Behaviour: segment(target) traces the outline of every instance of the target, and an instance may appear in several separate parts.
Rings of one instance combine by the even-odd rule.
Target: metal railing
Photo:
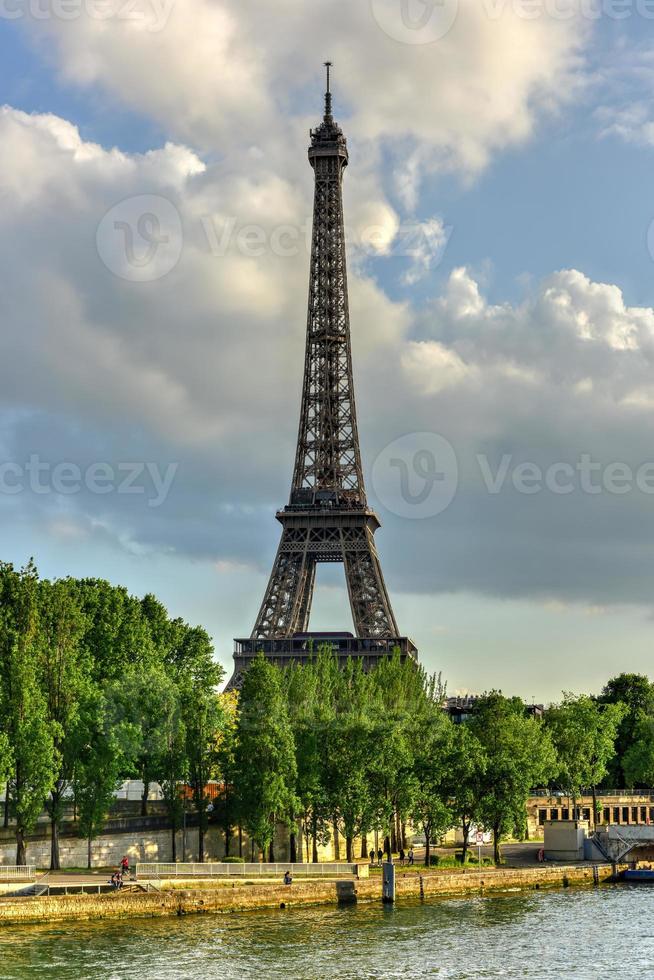
[[[643,799],[654,800],[654,788],[647,788],[635,790],[610,788],[608,789],[603,789],[597,788],[596,793],[597,799],[601,801],[604,797],[623,797],[631,799]],[[556,789],[551,790],[541,788],[531,791],[530,798],[546,799],[567,799],[571,798],[567,791]],[[579,801],[592,799],[592,794],[590,790],[585,790],[578,798]]]
[[[0,865],[0,881],[5,880],[28,879],[30,880],[36,877],[36,866],[16,866]]]
[[[283,876],[285,872],[313,877],[338,876],[358,876],[358,865],[349,863],[188,863],[136,863],[136,879],[153,877],[159,879],[170,877],[213,877],[218,876],[245,877]]]

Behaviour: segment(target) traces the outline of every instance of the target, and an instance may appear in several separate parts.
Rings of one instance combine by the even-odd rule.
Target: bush
[[[244,858],[235,856],[229,856],[223,858],[221,863],[245,863]]]

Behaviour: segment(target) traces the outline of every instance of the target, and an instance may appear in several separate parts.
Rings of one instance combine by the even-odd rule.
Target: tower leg
[[[344,542],[344,562],[350,602],[356,635],[362,637],[391,637],[399,634],[384,580],[381,566],[372,535],[369,531],[362,529],[359,535],[356,548],[351,547],[352,541]]]
[[[252,635],[252,639],[263,639],[282,636],[291,636],[296,632],[305,631],[307,626],[315,577],[315,563],[307,554],[306,549],[294,550],[293,532],[284,530],[263,602]]]

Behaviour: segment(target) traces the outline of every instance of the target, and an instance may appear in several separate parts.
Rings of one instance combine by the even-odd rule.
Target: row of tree
[[[353,840],[359,836],[365,856],[371,831],[381,832],[387,849],[397,850],[403,841],[403,827],[408,822],[424,831],[428,864],[430,842],[454,826],[462,829],[464,860],[472,827],[492,830],[497,862],[501,837],[526,833],[526,801],[534,787],[553,785],[574,800],[585,790],[596,791],[616,761],[616,744],[631,711],[606,688],[602,699],[568,695],[539,718],[519,699],[492,692],[477,701],[472,717],[465,724],[454,724],[443,710],[444,692],[440,680],[396,655],[366,675],[355,662],[342,671],[331,653],[321,652],[308,664],[279,671],[260,656],[246,674],[240,701],[231,778],[235,812],[263,851],[272,844],[276,820],[302,827],[315,861],[319,844],[332,837],[338,849],[339,830],[344,836],[347,860],[353,860]],[[643,742],[631,743],[621,764],[628,766]],[[647,769],[628,769],[633,779],[649,778]]]
[[[143,813],[146,809],[149,785],[156,780],[162,787],[172,826],[178,825],[181,812],[180,783],[190,784],[195,807],[199,815],[201,844],[207,818],[204,787],[215,773],[221,732],[229,724],[230,702],[216,693],[223,671],[214,661],[212,644],[205,630],[169,618],[163,606],[152,595],[140,600],[102,580],[40,580],[32,563],[20,571],[0,563],[0,785],[6,784],[4,825],[15,824],[18,864],[25,863],[25,841],[45,807],[51,822],[51,868],[59,869],[59,833],[66,806],[74,799],[80,833],[90,841],[100,832],[117,788],[125,778],[136,777],[144,781]]]
[[[305,852],[317,860],[320,846],[332,838],[338,858],[343,847],[350,861],[357,837],[365,855],[372,832],[382,835],[386,847],[398,850],[408,823],[423,830],[427,844],[451,827],[460,826],[466,851],[471,828],[481,826],[493,831],[498,861],[501,837],[526,832],[526,800],[533,787],[551,785],[573,798],[607,785],[654,785],[654,687],[644,676],[623,674],[608,683],[599,697],[566,695],[540,719],[519,699],[493,692],[480,699],[469,722],[455,726],[443,709],[445,692],[440,679],[395,655],[367,675],[355,661],[342,670],[329,650],[318,651],[309,663],[281,670],[259,656],[246,674],[239,698],[218,693],[223,671],[214,661],[211,641],[204,630],[173,619],[152,595],[140,600],[104,581],[68,579],[53,582],[41,580],[32,564],[21,571],[0,563],[0,785],[7,784],[3,822],[14,825],[18,863],[25,863],[25,841],[45,807],[51,822],[51,867],[59,868],[59,833],[66,808],[73,800],[80,833],[90,841],[101,831],[118,785],[128,777],[144,780],[143,813],[151,783],[161,785],[172,831],[173,855],[185,797],[190,796],[199,828],[198,860],[202,860],[210,809],[224,831],[226,855],[245,831],[260,852],[274,858],[275,827],[281,822],[289,826],[292,859],[296,857],[301,833]],[[220,797],[210,802],[206,789],[211,780],[220,782]]]

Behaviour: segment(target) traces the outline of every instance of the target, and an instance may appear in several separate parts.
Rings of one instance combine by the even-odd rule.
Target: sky
[[[20,566],[33,555],[43,576],[97,576],[161,598],[172,615],[206,626],[229,674],[233,637],[250,635],[281,532],[273,513],[288,500],[300,401],[313,176],[306,157],[309,129],[321,119],[325,59],[333,61],[334,113],[349,139],[350,159],[344,182],[355,384],[368,497],[383,522],[376,538],[400,630],[414,639],[426,670],[441,671],[451,693],[501,690],[546,702],[566,691],[596,691],[617,671],[651,671],[654,606],[654,0],[274,0],[0,0],[0,558]],[[311,629],[352,628],[341,568],[320,567]]]

